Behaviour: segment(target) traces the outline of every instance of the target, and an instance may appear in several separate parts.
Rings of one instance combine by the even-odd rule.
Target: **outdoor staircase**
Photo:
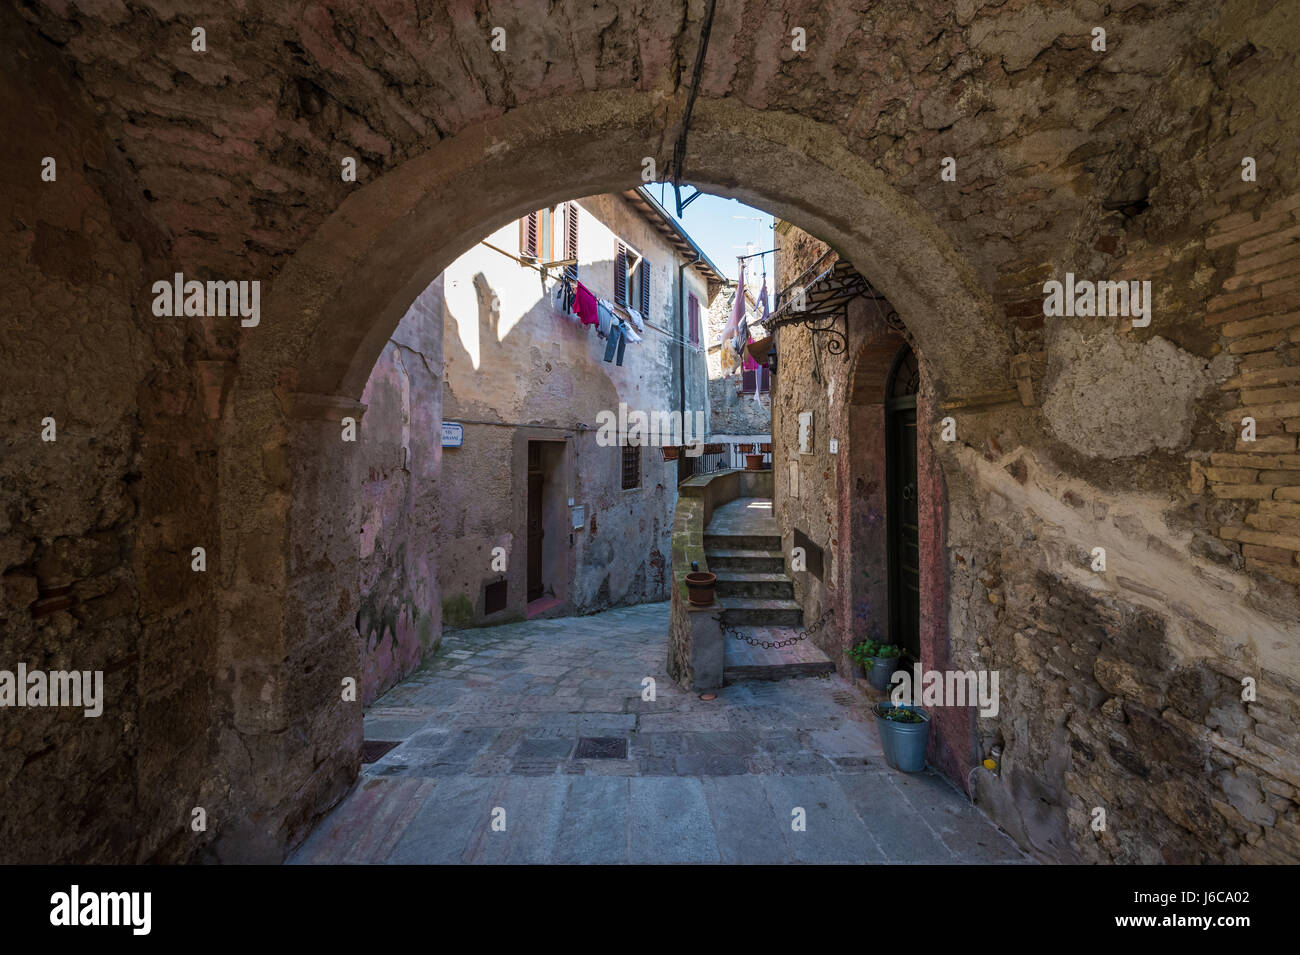
[[[715,595],[723,608],[722,620],[726,633],[724,683],[744,679],[781,679],[789,677],[834,673],[834,665],[808,638],[780,649],[754,646],[732,634],[731,630],[749,639],[772,643],[794,638],[804,625],[802,610],[794,598],[793,582],[785,573],[780,536],[768,502],[757,498],[740,498],[716,509],[703,537],[708,569],[717,575]]]

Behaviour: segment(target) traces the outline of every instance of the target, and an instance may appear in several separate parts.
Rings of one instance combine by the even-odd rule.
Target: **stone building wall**
[[[103,671],[102,714],[87,718],[81,708],[4,707],[0,718],[0,863],[175,861],[195,854],[208,838],[188,828],[192,806],[223,812],[227,790],[221,771],[209,763],[209,721],[228,685],[216,666],[214,591],[220,584],[215,508],[216,422],[239,324],[235,320],[157,319],[151,312],[151,283],[176,271],[165,235],[141,201],[134,173],[106,138],[67,70],[46,41],[31,37],[7,7],[0,14],[0,110],[6,143],[0,201],[7,227],[0,239],[0,300],[4,300],[3,377],[0,399],[0,669]],[[42,180],[45,156],[55,159],[53,182]],[[195,570],[195,547],[204,547],[206,571]],[[63,824],[49,822],[56,805]]]
[[[731,285],[716,296],[704,317],[708,362],[709,428],[711,435],[744,436],[770,434],[771,422],[771,393],[760,393],[756,399],[753,393],[743,393],[743,373],[737,368],[728,373],[724,372],[719,342],[729,318],[735,298],[736,287]],[[757,310],[747,302],[747,315],[757,315]]]
[[[1003,713],[971,722],[961,766],[996,742],[1005,748],[1002,777],[972,776],[981,805],[1048,858],[1296,860],[1296,601],[1285,525],[1290,452],[1237,449],[1242,408],[1262,408],[1260,439],[1287,438],[1294,415],[1254,375],[1295,365],[1282,258],[1296,195],[1294,82],[1300,27],[1294,3],[1157,0],[1141,4],[719,4],[699,82],[691,78],[703,10],[609,1],[511,31],[511,58],[494,56],[473,8],[285,3],[208,11],[208,52],[192,56],[184,14],[150,4],[25,4],[5,8],[6,243],[3,420],[5,659],[105,666],[110,706],[99,720],[10,710],[0,762],[4,860],[117,861],[192,857],[212,838],[227,859],[278,860],[356,777],[361,709],[339,703],[338,679],[356,671],[358,490],[336,438],[408,304],[470,243],[535,202],[617,189],[637,180],[648,153],[668,170],[691,91],[690,181],[772,209],[836,243],[888,294],[920,347],[927,422],[952,413],[959,441],[921,443],[940,465],[945,628],[955,662],[1003,669]],[[1153,325],[1043,318],[1043,281],[1066,274],[1118,276],[1129,266],[1156,289]],[[264,280],[262,325],[153,317],[147,288],[178,269],[201,278]],[[857,491],[857,476],[819,448],[799,466],[811,492]],[[807,54],[775,54],[795,18],[809,29]],[[46,414],[72,422],[52,447],[34,439]],[[791,347],[792,396],[818,402]],[[207,541],[208,577],[189,571],[191,549]],[[60,159],[57,185],[36,178],[44,155]],[[1079,823],[1102,805],[1110,828],[1096,835]],[[193,806],[209,811],[207,835],[186,828]],[[356,182],[339,178],[342,156],[358,158]],[[1257,680],[1255,702],[1238,699],[1245,676]],[[1257,181],[1240,180],[1243,156],[1257,162]],[[1107,571],[1090,569],[1095,546],[1107,548]],[[1090,47],[1093,27],[1107,28],[1108,50]],[[945,156],[956,160],[956,182],[939,177]]]
[[[1300,857],[1300,751],[1291,728],[1300,714],[1300,600],[1297,595],[1297,398],[1297,185],[1294,164],[1270,163],[1266,181],[1241,181],[1241,157],[1264,152],[1257,144],[1278,76],[1261,63],[1247,69],[1231,100],[1242,121],[1204,145],[1187,128],[1145,127],[1135,136],[1137,175],[1114,173],[1112,192],[1092,198],[1069,245],[1050,258],[989,260],[984,265],[1017,344],[1002,390],[960,395],[935,378],[923,348],[920,404],[922,547],[936,552],[928,579],[923,552],[923,617],[931,630],[929,666],[998,670],[1002,705],[996,717],[949,709],[941,713],[931,758],[1022,843],[1047,858],[1103,862],[1280,862]],[[811,336],[801,328],[782,331],[774,419],[777,447],[796,447],[798,412],[812,410],[816,427],[815,452],[775,462],[777,513],[787,534],[797,526],[835,554],[824,582],[798,574],[797,589],[810,619],[824,606],[842,607],[840,634],[820,638],[830,655],[869,632],[872,609],[861,619],[862,573],[882,568],[883,541],[858,525],[874,521],[881,449],[859,447],[865,429],[853,395],[885,329],[855,304],[846,359],[815,362]],[[1134,326],[1128,317],[1045,317],[1043,284],[1070,271],[1081,279],[1149,280],[1154,298],[1150,327]],[[793,230],[783,280],[817,252],[816,245]],[[1201,95],[1171,78],[1159,97],[1166,110]],[[971,769],[996,746],[1002,749],[1001,775]],[[941,418],[954,418],[957,440],[940,441]],[[1242,440],[1244,416],[1256,419],[1256,441]],[[1106,811],[1106,831],[1091,829],[1097,808]],[[840,438],[841,458],[829,454],[828,438]]]
[[[361,696],[364,706],[413,671],[441,637],[441,605],[437,589],[438,541],[441,513],[438,503],[438,478],[441,461],[441,398],[442,279],[438,279],[418,297],[400,323],[371,374],[362,397],[366,409],[359,431],[362,477],[361,576],[358,627],[364,646]]]
[[[677,312],[679,253],[619,194],[579,199],[578,279],[596,295],[614,301],[614,248],[619,239],[645,255],[651,265],[651,305],[642,342],[626,345],[623,366],[603,361],[606,343],[593,329],[556,313],[535,272],[480,244],[445,270],[445,418],[464,425],[464,445],[444,452],[440,581],[446,624],[458,626],[522,618],[526,608],[527,486],[523,481],[528,440],[557,442],[562,461],[550,478],[562,484],[563,517],[545,531],[559,546],[548,550],[543,583],[558,603],[550,613],[585,613],[623,604],[667,599],[667,559],[676,495],[676,463],[665,461],[659,447],[642,447],[638,488],[622,490],[622,448],[599,445],[598,412],[618,413],[621,402],[631,410],[668,412],[679,408]],[[705,411],[704,359],[701,347],[687,344],[687,410]],[[507,584],[507,606],[494,614],[485,614],[485,586],[503,578]],[[513,253],[518,249],[518,222],[511,222],[486,239],[494,246]],[[683,281],[707,309],[707,286],[695,270],[686,268]],[[508,553],[505,572],[492,569],[492,553],[499,546]],[[572,528],[572,508],[583,508],[581,527]]]

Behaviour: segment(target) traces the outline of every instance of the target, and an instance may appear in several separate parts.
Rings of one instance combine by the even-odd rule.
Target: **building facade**
[[[715,298],[707,316],[708,346],[708,383],[710,418],[710,436],[715,441],[751,441],[770,442],[771,418],[771,374],[765,366],[747,372],[738,364],[724,363],[722,337],[734,304],[737,286],[733,283]],[[746,289],[746,318],[754,321],[759,315],[759,309],[751,292]]]
[[[707,391],[702,320],[721,279],[705,257],[687,253],[691,245],[646,192],[634,190],[558,204],[504,226],[459,258],[442,276],[444,339],[443,414],[452,444],[444,449],[439,548],[443,622],[450,628],[535,616],[582,613],[666,597],[668,542],[676,500],[676,466],[657,445],[637,445],[636,412],[659,416],[683,413],[683,426],[707,427]],[[628,321],[640,315],[639,341],[613,347],[594,327],[557,307],[553,294],[561,271],[612,307],[615,315]],[[575,266],[553,268],[546,279],[535,265],[576,258]],[[610,419],[619,422],[611,442]]]

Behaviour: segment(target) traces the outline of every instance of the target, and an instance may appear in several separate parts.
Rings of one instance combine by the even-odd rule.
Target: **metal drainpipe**
[[[676,303],[676,319],[679,356],[679,405],[682,415],[682,426],[684,435],[686,429],[685,380],[685,369],[686,351],[684,322],[686,290],[684,284],[684,268],[695,266],[701,259],[701,254],[697,251],[695,261],[690,263],[682,262],[678,267],[678,284],[679,290]],[[704,436],[699,436],[702,441]]]

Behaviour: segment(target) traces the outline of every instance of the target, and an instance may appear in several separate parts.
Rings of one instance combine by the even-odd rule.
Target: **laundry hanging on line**
[[[579,316],[583,324],[595,325],[599,322],[596,296],[580,282],[575,282],[574,310]]]
[[[576,321],[577,317],[573,311],[575,292],[574,286],[567,277],[562,277],[556,284],[551,293],[551,300],[554,308],[566,317]]]
[[[612,325],[603,358],[606,363],[611,362],[617,356],[617,366],[622,366],[625,348],[627,340],[626,335],[627,324],[617,319]]]

